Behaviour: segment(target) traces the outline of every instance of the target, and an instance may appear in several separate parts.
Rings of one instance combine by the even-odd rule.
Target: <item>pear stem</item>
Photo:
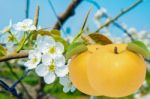
[[[118,50],[116,46],[114,49],[114,53],[117,54],[118,54]]]

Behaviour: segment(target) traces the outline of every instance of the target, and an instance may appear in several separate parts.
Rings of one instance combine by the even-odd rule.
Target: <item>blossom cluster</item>
[[[37,35],[36,40],[33,40],[34,42],[32,46],[32,49],[26,49],[29,51],[28,60],[24,62],[23,60],[22,63],[27,69],[32,70],[34,69],[37,75],[44,78],[45,83],[49,84],[53,83],[56,79],[57,78],[59,78],[60,84],[63,85],[63,90],[64,92],[68,92],[71,91],[71,92],[75,91],[75,88],[70,80],[68,76],[68,64],[63,54],[64,54],[64,46],[62,43],[58,42],[56,42],[54,38],[52,36],[46,35],[45,36]],[[11,52],[10,53],[14,52],[21,41],[24,36],[24,35],[28,35],[31,34],[32,31],[38,31],[37,27],[33,24],[33,20],[29,19],[26,19],[21,22],[15,23],[17,24],[12,24],[11,20],[10,23],[10,24],[1,31],[0,36],[0,44],[1,44],[5,45],[7,52]]]
[[[37,29],[35,25],[33,24],[33,20],[29,19],[26,19],[21,22],[15,23],[17,24],[12,24],[12,21],[10,20],[9,26],[6,27],[1,31],[0,36],[0,43],[5,45],[8,51],[9,52],[10,52],[14,51],[16,46],[21,40],[24,34],[24,33],[28,33],[28,34],[32,31]]]
[[[29,53],[29,59],[26,63],[25,61],[25,67],[26,65],[28,69],[34,69],[34,67],[36,72],[39,76],[44,77],[44,81],[48,84],[49,84],[55,81],[55,80],[57,76],[59,77],[63,77],[67,75],[68,73],[68,67],[69,66],[65,65],[65,57],[63,55],[64,48],[63,44],[62,44],[59,42],[55,42],[55,40],[50,36],[42,36],[38,35],[36,43],[36,46],[33,51],[32,49]]]
[[[71,86],[73,85],[72,84],[70,80],[66,80],[66,78],[68,74],[68,65],[66,64],[66,60],[63,54],[64,50],[64,47],[62,43],[58,42],[57,42],[52,38],[54,37],[48,36],[44,36],[38,35],[36,42],[36,47],[34,49],[29,51],[28,61],[23,64],[29,69],[35,69],[35,71],[39,76],[44,78],[45,83],[49,84],[53,83],[56,79],[58,76],[60,79],[61,83],[64,87],[64,92],[68,92],[73,89],[75,88]]]

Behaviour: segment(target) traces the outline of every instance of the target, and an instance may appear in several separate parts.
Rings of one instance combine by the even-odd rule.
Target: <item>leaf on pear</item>
[[[7,52],[5,48],[1,45],[0,46],[0,56],[2,56],[6,55]]]
[[[144,43],[140,41],[136,40],[134,41],[133,41],[129,43],[128,44],[127,49],[139,54],[140,54],[145,58],[150,58],[150,52]]]
[[[68,48],[65,56],[66,56],[66,59],[68,59],[75,55],[85,51],[87,50],[87,48],[85,44],[81,42],[74,42],[76,43],[72,43]]]
[[[102,45],[111,44],[114,43],[107,37],[106,36],[99,33],[92,33],[88,35],[97,43],[104,44]]]

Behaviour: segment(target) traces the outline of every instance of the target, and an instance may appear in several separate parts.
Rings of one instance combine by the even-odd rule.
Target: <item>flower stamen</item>
[[[49,51],[50,54],[54,54],[56,52],[56,48],[55,47],[51,47],[50,46]]]
[[[56,67],[55,64],[50,64],[49,67],[49,71],[54,72]]]

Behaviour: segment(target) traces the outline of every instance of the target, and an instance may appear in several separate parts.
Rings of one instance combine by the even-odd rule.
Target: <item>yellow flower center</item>
[[[56,67],[55,64],[53,64],[53,63],[49,65],[49,71],[54,72]]]
[[[54,54],[56,51],[55,47],[50,47],[49,49],[49,53]]]
[[[32,61],[33,64],[37,62],[37,58],[33,58]]]
[[[26,25],[22,25],[22,28],[27,28],[27,26]]]

